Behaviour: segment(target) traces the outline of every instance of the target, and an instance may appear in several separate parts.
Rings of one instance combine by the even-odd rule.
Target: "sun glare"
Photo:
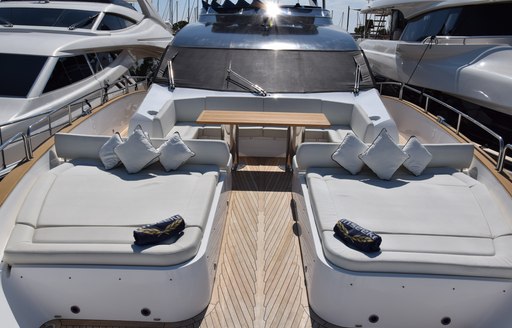
[[[278,3],[272,1],[269,1],[265,2],[265,7],[266,13],[269,17],[274,18],[278,16],[280,14],[281,10],[278,4]]]

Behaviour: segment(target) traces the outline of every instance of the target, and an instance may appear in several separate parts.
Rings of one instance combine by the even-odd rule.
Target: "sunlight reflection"
[[[265,10],[267,15],[271,18],[276,18],[281,12],[281,10],[278,3],[271,1],[266,1],[265,4]]]

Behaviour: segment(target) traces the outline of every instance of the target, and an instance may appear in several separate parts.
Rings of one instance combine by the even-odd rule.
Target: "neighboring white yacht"
[[[389,21],[391,40],[371,39],[363,39],[360,44],[368,59],[375,75],[415,86],[439,91],[508,115],[512,115],[512,97],[509,91],[512,86],[512,67],[509,60],[512,55],[512,30],[507,23],[512,7],[512,1],[452,1],[377,0],[370,1],[367,8],[363,8],[362,12],[373,18],[372,22],[375,27],[384,28],[382,24],[377,24],[385,16],[392,17]]]
[[[379,95],[363,54],[351,36],[334,26],[327,10],[310,6],[280,6],[255,0],[252,4],[224,2],[222,6],[205,3],[199,22],[185,26],[167,48],[150,87],[143,101],[132,102],[129,95],[95,110],[43,144],[32,160],[21,164],[0,182],[0,316],[5,326],[38,327],[128,327],[197,326],[212,327],[247,326],[312,327],[323,326],[404,328],[411,327],[508,327],[512,324],[512,181],[501,166],[503,156],[512,146],[500,145],[500,160],[495,163],[454,129],[439,122],[425,110],[399,98]],[[380,252],[364,253],[343,243],[332,228],[344,217],[382,236]],[[184,229],[170,239],[145,246],[136,245],[133,233],[141,227],[180,214],[186,223]],[[230,123],[236,128],[199,122],[205,111],[251,117],[281,115],[283,124]],[[285,117],[313,114],[327,118],[331,127],[292,129]],[[252,160],[271,157],[276,164],[293,152],[293,174],[276,167],[253,172]],[[161,231],[148,230],[148,235],[158,235]],[[353,240],[367,240],[360,235]]]
[[[172,38],[171,33],[146,0],[139,0],[140,12],[124,1],[0,1],[0,69],[2,76],[0,83],[0,145],[15,133],[26,129],[29,123],[13,124],[22,120],[58,109],[81,99],[93,98],[92,93],[101,89],[112,90],[120,87],[115,85],[121,79],[130,77],[129,69],[145,58],[158,58]]]

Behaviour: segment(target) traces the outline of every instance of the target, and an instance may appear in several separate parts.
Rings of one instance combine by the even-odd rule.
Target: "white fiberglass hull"
[[[509,60],[512,55],[512,47],[507,44],[496,44],[474,43],[469,39],[456,39],[438,40],[434,39],[432,42],[420,43],[380,40],[366,40],[359,43],[369,60],[373,73],[393,80],[416,86],[440,91],[488,108],[507,114],[512,116],[512,96],[510,92],[512,85],[512,67]]]

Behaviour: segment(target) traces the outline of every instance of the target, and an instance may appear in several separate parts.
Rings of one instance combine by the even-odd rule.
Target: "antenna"
[[[427,50],[431,48],[432,45],[436,39],[436,38],[435,34],[434,36],[430,36],[428,37],[429,39],[428,43],[427,43],[425,48],[414,69],[406,83],[407,85],[410,82],[417,69],[425,54]]]

